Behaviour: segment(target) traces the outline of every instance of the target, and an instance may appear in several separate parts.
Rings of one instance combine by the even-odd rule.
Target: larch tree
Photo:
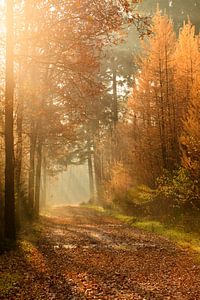
[[[191,93],[191,100],[189,105],[188,110],[183,122],[184,127],[183,128],[183,132],[180,140],[182,145],[183,159],[182,157],[184,167],[188,170],[190,175],[193,180],[196,194],[198,200],[200,196],[200,179],[199,181],[200,175],[200,73],[196,77],[194,81],[193,87]],[[199,202],[197,207],[200,207]]]
[[[173,169],[178,162],[179,158],[178,149],[178,137],[175,132],[176,112],[174,111],[175,101],[173,92],[174,90],[174,83],[173,78],[174,72],[173,55],[175,50],[176,40],[175,34],[173,30],[173,25],[166,15],[162,16],[158,10],[156,14],[153,18],[153,23],[152,27],[153,35],[142,43],[142,53],[138,60],[138,66],[139,70],[136,76],[135,84],[133,94],[130,98],[129,104],[132,114],[132,122],[135,132],[135,151],[139,160],[137,165],[149,165],[146,169],[148,179],[148,171],[152,182],[162,173],[162,169]]]
[[[175,92],[177,104],[177,108],[176,108],[178,116],[177,125],[179,136],[182,126],[180,121],[184,116],[188,108],[190,101],[191,95],[191,91],[193,86],[194,80],[200,69],[199,41],[198,36],[195,35],[195,28],[189,20],[188,23],[184,23],[183,27],[180,31],[177,45],[176,46],[176,50],[174,56],[175,72],[174,76],[175,86]]]
[[[173,114],[173,106],[174,102],[173,95],[173,63],[172,59],[175,47],[176,40],[174,31],[173,30],[173,25],[166,15],[162,16],[158,11],[153,19],[153,28],[154,36],[149,40],[150,46],[149,62],[150,75],[150,79],[152,87],[154,106],[157,111],[157,118],[154,120],[159,130],[160,146],[162,161],[163,168],[173,168],[178,158],[173,156],[177,153],[175,153],[177,139],[175,140],[173,129],[173,122],[175,122]]]

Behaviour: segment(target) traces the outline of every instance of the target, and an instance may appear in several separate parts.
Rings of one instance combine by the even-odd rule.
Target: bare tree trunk
[[[0,178],[0,244],[3,240],[4,236],[4,207],[3,196],[2,185],[1,176]],[[0,171],[0,176],[2,175]]]
[[[47,181],[47,168],[46,157],[44,153],[44,150],[43,152],[43,159],[42,166],[43,174],[42,179],[43,177],[42,184],[43,182],[42,187],[42,193],[41,202],[41,206],[44,210],[46,207],[46,197]]]
[[[14,64],[13,41],[13,0],[7,0],[7,27],[6,50],[6,78],[5,101],[5,237],[9,239],[14,241],[16,238],[15,211],[15,207],[14,184],[14,146],[13,123],[13,112],[14,90]]]
[[[103,188],[102,184],[103,184],[102,180],[101,171],[101,161],[97,153],[96,154],[94,150],[94,163],[95,179],[96,183],[97,199],[98,203],[103,203],[103,194],[102,190]]]
[[[163,86],[163,82],[162,73],[161,62],[159,59],[159,72],[160,94],[160,111],[161,115],[160,122],[161,126],[160,127],[160,132],[161,148],[162,154],[163,168],[166,169],[167,169],[168,165],[167,164],[167,150],[166,135],[166,131],[165,116],[164,103]]]
[[[90,199],[93,203],[94,199],[94,180],[93,165],[91,152],[90,145],[88,142],[88,159],[87,157],[88,163],[88,168],[89,178],[90,194]]]
[[[35,192],[35,217],[37,218],[39,217],[40,207],[40,194],[41,182],[41,178],[42,160],[42,141],[41,136],[38,141],[37,150],[37,158],[36,175]]]
[[[32,119],[31,123],[30,142],[30,157],[29,176],[29,189],[28,193],[29,205],[29,209],[30,217],[32,218],[34,215],[34,207],[35,189],[35,154],[36,150],[37,132],[35,123]]]
[[[23,118],[23,105],[24,107],[23,100],[23,96],[21,91],[19,92],[18,101],[17,118],[16,122],[17,128],[17,142],[16,153],[15,168],[16,188],[17,197],[16,210],[17,226],[20,227],[21,213],[21,200],[22,190],[21,176],[22,164],[23,144],[22,132]],[[20,80],[19,81],[21,84],[22,72],[22,67],[20,64],[19,76]]]
[[[117,78],[116,67],[117,66],[113,65],[113,114],[114,128],[115,128],[118,121],[118,109],[117,92]]]

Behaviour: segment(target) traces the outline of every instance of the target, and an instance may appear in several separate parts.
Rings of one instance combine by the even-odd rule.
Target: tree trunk
[[[94,164],[95,178],[96,186],[97,196],[97,200],[99,204],[102,204],[103,202],[102,182],[101,171],[101,161],[97,153],[94,152]]]
[[[89,143],[88,144],[88,167],[89,179],[90,195],[90,199],[93,203],[94,199],[94,178],[93,167],[92,158],[91,151]]]
[[[161,149],[162,154],[163,168],[166,169],[167,169],[168,166],[167,161],[167,148],[166,135],[166,131],[165,114],[165,104],[166,104],[164,100],[163,89],[162,69],[161,64],[161,60],[159,60],[159,70],[160,96],[160,106],[159,104],[161,117],[160,120],[160,131]]]
[[[14,88],[14,61],[13,38],[13,0],[7,0],[7,26],[6,49],[6,78],[5,101],[5,237],[11,240],[15,241],[16,237],[15,212],[15,207],[14,184],[14,146],[13,123],[13,110]]]
[[[35,159],[36,145],[37,135],[35,123],[32,119],[31,123],[30,142],[30,157],[29,176],[29,189],[28,193],[29,205],[29,209],[30,217],[32,218],[34,215],[34,207],[35,189]]]
[[[18,101],[17,118],[16,122],[17,128],[17,143],[16,152],[15,169],[16,187],[17,201],[16,206],[16,210],[17,226],[20,227],[21,213],[21,200],[22,192],[21,187],[22,189],[21,177],[22,163],[23,143],[22,133],[23,117],[23,96],[21,91],[19,92]],[[21,84],[22,74],[22,67],[20,64],[19,68],[20,68],[19,72],[20,82]]]
[[[38,141],[37,152],[37,159],[36,176],[35,193],[35,217],[37,218],[39,217],[40,207],[40,194],[41,182],[41,178],[42,160],[42,141],[41,136]]]
[[[117,76],[115,63],[114,62],[113,69],[113,116],[114,128],[115,128],[118,121],[118,109],[117,92]]]
[[[4,238],[4,210],[3,195],[2,187],[1,176],[0,179],[0,245],[3,240]],[[2,175],[0,171],[0,176]]]
[[[43,161],[42,166],[43,174],[42,179],[43,177],[42,184],[42,193],[41,202],[41,206],[44,210],[46,207],[46,198],[47,182],[47,169],[46,156],[44,154],[44,150],[43,152]]]

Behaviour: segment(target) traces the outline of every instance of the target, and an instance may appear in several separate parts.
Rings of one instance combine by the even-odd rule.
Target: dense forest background
[[[163,1],[145,0],[141,3],[131,3],[127,1],[91,1],[87,0],[53,1],[30,1],[7,1],[7,15],[5,5],[1,2],[1,31],[0,115],[0,237],[15,240],[16,232],[27,218],[31,220],[38,218],[41,210],[48,206],[47,181],[52,177],[66,170],[69,165],[81,165],[87,163],[88,167],[90,194],[90,203],[121,210],[127,213],[160,218],[167,220],[176,220],[184,216],[199,216],[200,202],[200,104],[199,100],[200,86],[200,58],[199,19],[200,5],[195,1]]]

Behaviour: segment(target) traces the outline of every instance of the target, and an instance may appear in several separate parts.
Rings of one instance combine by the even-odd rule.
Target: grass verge
[[[132,216],[128,216],[120,213],[116,211],[108,210],[98,206],[86,205],[85,207],[92,209],[100,213],[106,214],[111,216],[115,218],[136,228],[157,234],[165,237],[173,241],[178,245],[183,248],[194,252],[199,255],[198,256],[198,260],[200,263],[200,235],[195,232],[189,231],[191,232],[186,232],[185,230],[180,228],[173,225],[167,225],[160,222],[160,221],[144,219]]]

